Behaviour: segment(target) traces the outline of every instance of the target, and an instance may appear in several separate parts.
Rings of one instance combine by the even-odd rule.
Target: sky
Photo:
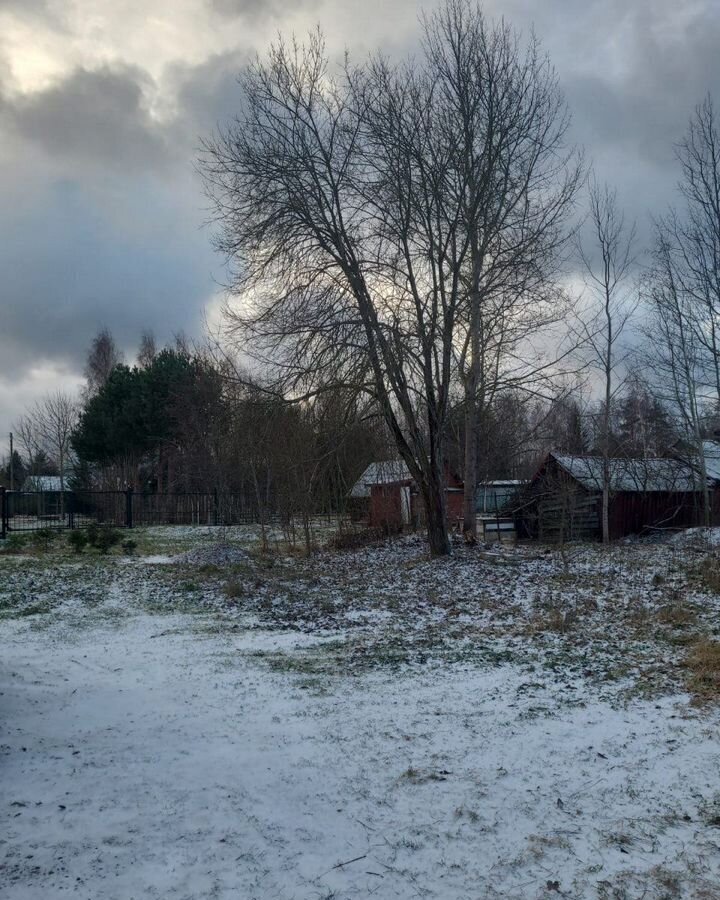
[[[5,449],[8,431],[25,406],[49,390],[77,388],[90,342],[100,328],[108,327],[131,362],[143,330],[152,330],[160,344],[180,333],[201,336],[204,317],[216,314],[222,293],[223,263],[211,249],[206,200],[194,165],[201,140],[240,109],[237,75],[247,60],[263,52],[278,33],[302,35],[320,23],[333,54],[347,50],[359,60],[378,48],[396,59],[417,48],[420,10],[434,6],[402,0],[159,0],[0,0],[0,342],[0,456]],[[553,61],[573,115],[572,138],[584,147],[599,177],[613,184],[629,219],[637,219],[640,247],[651,243],[650,217],[674,202],[678,170],[673,151],[695,106],[709,90],[720,101],[720,4],[717,0],[491,0],[483,5],[488,16],[504,18],[526,34],[532,27]]]

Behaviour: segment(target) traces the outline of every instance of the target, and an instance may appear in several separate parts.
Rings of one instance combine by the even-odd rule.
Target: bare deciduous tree
[[[14,429],[20,445],[23,449],[25,458],[28,463],[28,473],[33,475],[38,473],[34,471],[37,460],[43,451],[40,435],[37,426],[34,416],[28,411],[18,419],[14,426]]]
[[[677,280],[675,255],[660,226],[658,232],[654,256],[654,265],[647,280],[646,297],[650,312],[646,335],[651,351],[646,350],[647,364],[652,367],[655,381],[662,393],[662,397],[678,411],[699,468],[703,497],[704,523],[709,527],[711,520],[711,502],[703,449],[703,389],[706,367],[704,347],[697,339],[696,309],[692,299],[682,288]]]
[[[662,224],[672,256],[677,285],[693,304],[697,338],[705,352],[707,370],[704,380],[715,393],[715,402],[720,404],[720,131],[712,100],[709,94],[696,109],[689,125],[688,131],[677,152],[682,169],[682,175],[679,187],[685,202],[684,216],[674,213]]]
[[[586,274],[586,284],[592,293],[594,302],[589,320],[582,323],[582,337],[591,354],[592,364],[600,370],[603,381],[603,398],[600,430],[602,460],[602,537],[604,544],[609,542],[610,464],[611,452],[611,421],[613,401],[621,383],[616,383],[616,373],[622,360],[619,345],[629,321],[637,306],[637,300],[628,296],[625,285],[635,259],[634,253],[635,225],[626,225],[624,214],[618,209],[616,193],[593,180],[590,190],[590,222],[592,229],[592,245],[578,245]]]
[[[565,122],[554,78],[533,45],[523,58],[516,39],[506,28],[488,29],[481,12],[466,2],[451,0],[445,11],[425,21],[424,60],[395,67],[379,56],[362,67],[345,66],[339,78],[331,76],[321,34],[312,35],[307,46],[280,43],[271,49],[267,63],[257,62],[242,75],[246,113],[206,145],[201,165],[221,229],[216,243],[233,264],[231,290],[243,298],[243,309],[228,309],[231,329],[277,377],[277,383],[303,397],[339,385],[368,394],[379,408],[424,500],[431,553],[448,554],[443,475],[443,441],[452,382],[458,371],[458,350],[464,360],[473,360],[472,336],[479,326],[469,308],[482,302],[478,292],[497,291],[501,272],[513,272],[513,291],[531,283],[535,271],[514,261],[509,234],[520,240],[543,220],[546,237],[559,222],[562,199],[535,204],[558,175],[562,198],[571,194],[578,175],[567,157],[557,156]],[[522,109],[531,128],[495,121],[502,115],[517,117]],[[488,115],[469,107],[490,101],[492,126],[488,132]],[[467,125],[457,122],[458,103],[467,109]],[[531,180],[543,171],[545,190]],[[535,240],[536,262],[541,259],[540,239]],[[472,47],[485,54],[477,61]]]
[[[62,492],[66,489],[66,479],[71,454],[70,439],[77,421],[78,409],[76,401],[66,393],[59,391],[47,395],[37,402],[17,423],[16,429],[28,459],[34,459],[41,453],[51,460],[57,467]]]
[[[93,397],[106,382],[113,368],[123,362],[123,356],[116,344],[108,328],[102,328],[93,340],[88,355],[84,372],[86,380],[86,394]]]
[[[656,222],[655,265],[648,281],[648,299],[651,314],[649,332],[653,345],[653,362],[659,385],[680,416],[695,454],[703,485],[705,523],[711,523],[711,505],[706,476],[703,443],[704,420],[708,409],[720,410],[720,130],[710,95],[695,109],[685,137],[676,150],[682,171],[679,187],[685,205]]]
[[[140,368],[147,368],[150,366],[157,355],[157,347],[154,335],[151,331],[144,331],[141,337],[140,345],[137,356],[137,362]]]
[[[244,314],[231,314],[232,327],[251,337],[286,385],[312,394],[329,381],[368,391],[376,398],[403,456],[420,486],[426,506],[431,549],[434,554],[448,553],[442,478],[442,434],[451,374],[452,327],[448,320],[455,312],[442,297],[446,285],[459,289],[459,271],[448,273],[448,263],[436,253],[438,242],[447,241],[435,191],[428,191],[430,175],[412,164],[415,155],[426,158],[425,145],[432,133],[426,83],[413,71],[402,77],[379,60],[369,72],[357,73],[347,69],[341,86],[329,77],[322,38],[315,34],[307,47],[278,45],[271,50],[269,64],[257,63],[242,78],[248,110],[244,119],[207,145],[203,167],[223,228],[217,245],[243,266],[235,272],[234,291],[247,295]],[[426,247],[422,248],[414,227],[423,195]],[[444,234],[435,234],[438,220]]]
[[[475,488],[478,478],[478,431],[498,391],[528,386],[549,369],[547,362],[535,359],[529,338],[565,314],[564,294],[553,285],[568,234],[565,226],[581,176],[581,159],[565,142],[570,117],[554,71],[533,37],[525,48],[517,34],[505,23],[489,24],[479,8],[461,0],[452,0],[425,23],[429,75],[434,81],[434,100],[449,113],[439,121],[444,142],[458,144],[451,162],[459,168],[452,178],[461,193],[457,239],[457,264],[462,270],[462,290],[457,317],[458,368],[464,391],[464,472],[465,478],[464,529],[475,535]]]

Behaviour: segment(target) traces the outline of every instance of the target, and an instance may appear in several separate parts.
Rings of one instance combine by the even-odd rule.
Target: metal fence
[[[157,525],[204,525],[208,526],[254,524],[260,521],[258,510],[248,506],[246,495],[226,493],[176,493],[154,494],[137,493],[132,490],[120,491],[10,491],[0,488],[0,538],[5,538],[9,533],[81,528],[93,523],[123,528]]]

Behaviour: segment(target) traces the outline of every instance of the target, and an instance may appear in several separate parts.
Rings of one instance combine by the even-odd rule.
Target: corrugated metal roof
[[[629,459],[615,458],[610,460],[610,489],[615,492],[692,492],[702,490],[702,486],[698,475],[689,464],[679,460],[659,458],[649,459]],[[552,454],[557,463],[584,487],[589,490],[602,490],[603,472],[603,459],[599,456],[587,457]]]
[[[720,442],[708,440],[703,442],[703,453],[705,460],[705,465],[707,477],[715,481],[720,481]]]
[[[22,490],[27,491],[42,491],[53,492],[62,490],[62,482],[60,476],[37,475],[33,475],[26,478],[22,486]]]
[[[370,496],[370,489],[372,485],[393,483],[412,480],[410,473],[405,462],[401,460],[385,460],[387,461],[374,462],[369,465],[353,487],[349,495],[354,498],[366,498]]]

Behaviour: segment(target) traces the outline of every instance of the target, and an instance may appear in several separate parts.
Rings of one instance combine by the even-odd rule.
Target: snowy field
[[[165,527],[136,533],[137,555],[73,555],[65,545],[0,555],[0,808],[0,896],[9,900],[47,900],[67,896],[96,900],[255,900],[382,898],[720,898],[720,715],[713,699],[714,679],[688,664],[706,639],[720,639],[720,568],[712,542],[695,533],[661,544],[574,548],[563,554],[538,547],[458,550],[448,561],[429,562],[418,538],[351,552],[322,552],[311,559],[258,553],[253,529],[229,529],[220,548],[218,530]]]

